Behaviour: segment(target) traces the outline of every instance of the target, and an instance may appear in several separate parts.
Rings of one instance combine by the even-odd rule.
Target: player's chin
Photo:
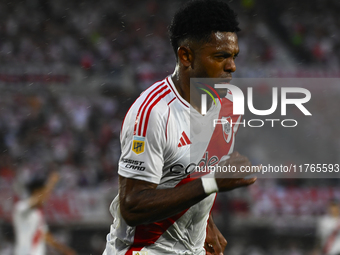
[[[227,95],[228,89],[221,88],[219,89],[215,89],[220,98],[223,98]]]
[[[226,84],[229,84],[232,80],[232,76],[227,76],[229,77],[219,77],[219,83],[224,84],[222,83]]]

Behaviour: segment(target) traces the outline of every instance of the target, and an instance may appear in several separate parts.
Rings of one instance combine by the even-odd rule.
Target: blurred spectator
[[[34,179],[27,185],[30,195],[28,199],[19,201],[15,206],[13,215],[14,227],[16,235],[15,255],[27,255],[25,254],[44,255],[46,252],[45,242],[46,243],[63,254],[68,255],[75,255],[76,253],[70,248],[58,242],[50,233],[47,228],[41,208],[43,204],[48,198],[59,178],[59,176],[53,171],[46,183],[46,185],[42,179]]]
[[[321,217],[318,222],[317,229],[317,233],[320,243],[321,253],[325,255],[340,255],[340,206],[338,201],[333,200],[329,202],[327,214]]]

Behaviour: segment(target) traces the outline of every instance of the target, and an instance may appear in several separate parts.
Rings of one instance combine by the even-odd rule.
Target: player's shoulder
[[[14,206],[14,212],[19,213],[26,211],[31,209],[29,201],[29,199],[24,199],[26,200],[21,200],[17,202],[16,203]]]
[[[149,87],[144,91],[141,94],[130,108],[131,114],[136,115],[140,115],[141,118],[143,114],[146,115],[154,114],[152,115],[163,115],[167,113],[168,109],[168,105],[170,101],[174,98],[174,94],[169,81],[168,77],[164,79],[156,82]]]
[[[173,93],[173,89],[169,83],[168,77],[164,79],[156,82],[143,92],[141,94],[136,100],[130,108],[124,119],[122,126],[122,131],[131,132],[129,131],[133,130],[134,135],[145,136],[148,126],[155,127],[160,126],[164,127],[166,125],[169,108],[169,103],[175,97]]]

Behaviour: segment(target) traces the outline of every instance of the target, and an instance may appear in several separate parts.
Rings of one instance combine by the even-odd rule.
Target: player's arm
[[[156,189],[158,185],[153,183],[120,176],[119,181],[120,211],[128,225],[133,226],[155,222],[177,214],[197,203],[208,196],[204,190],[201,179],[197,179],[177,187],[168,189]],[[219,191],[228,191],[237,188],[250,185],[255,182],[256,178],[248,179],[244,179],[245,175],[238,178],[216,178],[216,181]],[[246,157],[234,152],[225,163],[236,166],[238,170],[242,166],[251,164]]]
[[[227,241],[221,233],[217,227],[214,222],[211,214],[210,213],[207,229],[207,234],[204,247],[205,247],[207,255],[218,255],[223,254],[224,251],[227,244]]]
[[[45,235],[45,239],[47,244],[55,249],[62,254],[67,255],[75,255],[77,254],[74,250],[67,246],[59,242],[54,238],[50,232],[47,232]]]
[[[51,193],[54,187],[58,181],[59,180],[59,176],[57,172],[52,172],[49,177],[47,181],[45,186],[40,193],[36,195],[31,197],[29,201],[29,204],[31,208],[36,206],[46,201]]]

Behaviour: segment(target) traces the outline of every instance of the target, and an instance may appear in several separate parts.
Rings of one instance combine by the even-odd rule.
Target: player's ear
[[[178,57],[178,61],[180,61],[183,66],[188,67],[192,64],[193,60],[193,52],[189,47],[185,46],[180,46],[177,51]]]

